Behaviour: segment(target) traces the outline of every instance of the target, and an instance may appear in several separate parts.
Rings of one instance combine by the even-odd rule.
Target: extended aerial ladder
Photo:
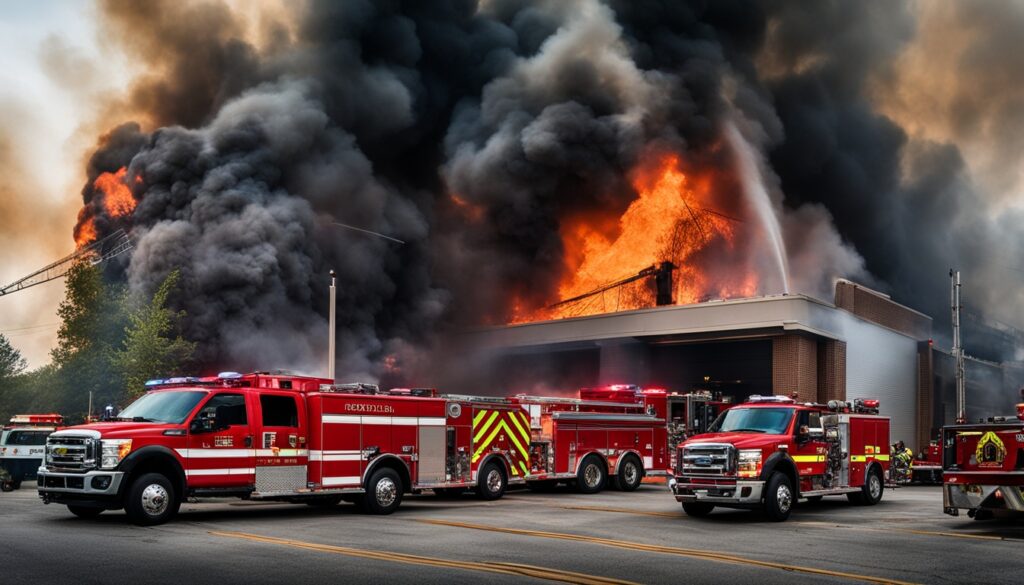
[[[92,265],[98,265],[124,253],[133,247],[132,241],[126,232],[122,229],[94,242],[55,262],[16,281],[0,288],[0,296],[4,296],[21,290],[60,278],[66,275],[77,262],[86,262]]]

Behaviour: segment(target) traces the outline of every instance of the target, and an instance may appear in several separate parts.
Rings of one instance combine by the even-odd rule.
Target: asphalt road
[[[0,583],[171,583],[175,584],[410,583],[634,582],[691,584],[706,583],[1020,583],[1024,570],[1024,523],[986,522],[944,516],[938,487],[911,487],[888,491],[876,507],[856,507],[837,497],[800,505],[786,523],[770,523],[752,512],[717,510],[704,519],[687,518],[663,485],[646,484],[635,493],[606,492],[588,497],[565,490],[554,493],[513,492],[493,503],[472,498],[442,499],[427,495],[407,497],[398,513],[387,517],[362,516],[346,503],[327,510],[297,505],[233,501],[187,503],[176,520],[160,527],[142,528],[128,524],[122,512],[107,512],[93,521],[75,518],[61,505],[43,505],[31,487],[0,495]]]

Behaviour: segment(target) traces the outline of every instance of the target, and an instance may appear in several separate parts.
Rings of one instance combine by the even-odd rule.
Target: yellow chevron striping
[[[519,419],[520,416],[524,416],[522,412],[512,412],[510,417],[514,425],[518,430],[521,438],[523,442],[529,444],[530,440],[530,435],[528,431],[524,427],[522,423]]]
[[[480,457],[484,450],[489,447],[498,433],[502,428],[506,428],[506,432],[508,432],[504,421],[499,421],[499,423],[495,425],[493,430],[489,436],[482,442],[474,454],[472,461],[475,463]]]
[[[474,428],[478,425],[479,421],[490,411],[484,410],[479,410],[474,417],[472,424]]]
[[[474,435],[473,439],[475,442],[479,441],[482,436],[488,431],[490,427],[500,414],[499,411],[491,411],[491,414],[478,430],[475,426],[474,429]]]

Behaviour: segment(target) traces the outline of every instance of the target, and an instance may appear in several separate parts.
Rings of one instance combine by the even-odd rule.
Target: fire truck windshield
[[[753,432],[771,434],[785,434],[792,416],[793,410],[789,408],[732,408],[720,415],[707,431],[712,432]]]
[[[179,424],[183,422],[188,415],[207,393],[202,391],[164,391],[148,393],[131,404],[120,413],[118,419]]]

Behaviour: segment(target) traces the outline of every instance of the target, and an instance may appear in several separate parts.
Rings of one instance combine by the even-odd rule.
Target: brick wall
[[[837,307],[844,309],[860,317],[897,331],[921,341],[930,339],[932,334],[932,319],[927,316],[895,302],[887,296],[859,285],[844,280],[836,283],[835,302]]]
[[[772,358],[773,392],[777,395],[790,395],[795,390],[798,394],[798,400],[814,402],[818,400],[818,342],[810,338],[793,334],[788,334],[773,338]]]
[[[823,340],[818,343],[818,374],[817,401],[824,404],[831,400],[846,401],[846,342],[835,340]]]
[[[917,352],[918,366],[918,409],[916,447],[917,451],[927,448],[932,437],[932,427],[941,426],[941,420],[937,425],[933,418],[933,384],[934,380],[932,358],[932,350],[931,343],[925,341],[919,343]],[[914,445],[909,445],[914,449]]]

